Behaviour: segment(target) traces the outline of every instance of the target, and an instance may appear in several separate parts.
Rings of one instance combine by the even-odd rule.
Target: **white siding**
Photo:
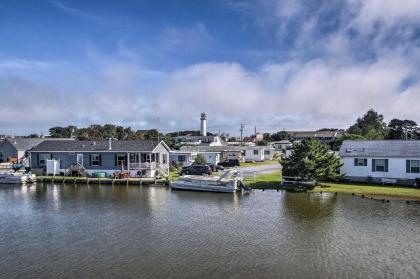
[[[258,148],[252,149],[250,148],[245,150],[245,161],[263,161],[264,159],[264,149],[260,148]],[[258,152],[256,155],[254,152],[254,150]]]
[[[341,159],[343,164],[340,170],[340,172],[345,174],[345,176],[352,177],[363,177],[386,178],[411,179],[418,178],[420,177],[420,173],[406,173],[406,160],[420,160],[420,158],[388,158],[374,157],[376,158],[368,157],[367,160],[367,166],[354,166],[354,157],[346,157]],[[372,159],[388,159],[388,172],[372,172]],[[362,159],[364,157],[356,157]]]
[[[216,165],[220,162],[220,158],[221,156],[220,152],[199,152],[197,153],[203,155],[207,162],[208,163],[210,163]]]

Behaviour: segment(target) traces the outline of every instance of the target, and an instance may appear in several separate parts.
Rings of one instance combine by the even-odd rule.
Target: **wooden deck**
[[[160,185],[169,185],[169,178],[158,178],[160,179],[152,178],[132,178],[124,179],[102,178],[75,177],[48,176],[37,176],[37,182],[44,183],[51,183],[74,184],[81,184],[112,185],[153,185],[151,184]]]

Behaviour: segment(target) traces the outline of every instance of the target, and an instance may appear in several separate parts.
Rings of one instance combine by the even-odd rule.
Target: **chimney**
[[[109,148],[107,149],[112,150],[112,140],[113,139],[109,138]]]
[[[206,114],[205,113],[201,113],[201,119],[200,117],[201,123],[201,136],[207,136],[206,118]]]

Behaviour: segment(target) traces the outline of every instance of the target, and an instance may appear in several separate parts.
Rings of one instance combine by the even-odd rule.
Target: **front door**
[[[83,154],[77,154],[77,164],[80,164],[78,165],[83,166]]]

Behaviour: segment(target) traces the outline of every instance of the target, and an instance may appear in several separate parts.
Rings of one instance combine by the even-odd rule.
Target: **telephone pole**
[[[241,144],[242,147],[243,145],[243,136],[244,124],[241,124],[240,132],[241,134],[240,138]]]

